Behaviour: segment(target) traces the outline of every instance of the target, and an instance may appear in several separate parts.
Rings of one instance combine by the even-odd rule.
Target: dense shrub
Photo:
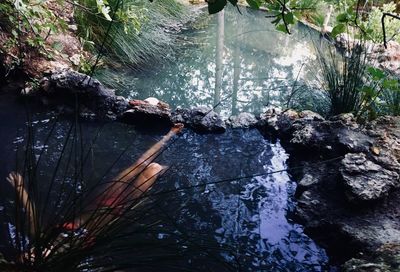
[[[371,11],[368,15],[368,19],[364,24],[367,30],[369,29],[368,35],[376,42],[380,43],[383,42],[383,33],[381,21],[383,13],[389,13],[396,14],[396,5],[393,1],[392,3],[385,4],[381,7],[372,7]],[[398,42],[400,42],[400,20],[396,20],[395,18],[387,17],[385,20],[385,28],[388,39],[394,38]]]

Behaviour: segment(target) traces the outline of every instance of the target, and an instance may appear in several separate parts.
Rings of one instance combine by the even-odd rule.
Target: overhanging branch
[[[400,17],[396,15],[389,13],[383,13],[381,20],[383,32],[383,36],[384,44],[385,48],[387,48],[386,33],[385,26],[385,17],[388,16],[394,18],[398,20],[400,20]]]

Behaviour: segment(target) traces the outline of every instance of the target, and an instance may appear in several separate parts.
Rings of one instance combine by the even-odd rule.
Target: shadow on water
[[[170,266],[186,266],[193,270],[224,271],[325,271],[329,268],[327,254],[303,232],[302,226],[291,221],[287,216],[295,206],[294,193],[296,185],[288,174],[284,172],[227,182],[211,184],[217,181],[285,169],[288,156],[279,143],[272,143],[262,137],[257,130],[230,130],[220,135],[198,135],[189,130],[185,130],[160,156],[156,162],[170,166],[169,170],[153,187],[150,192],[150,200],[158,203],[157,222],[152,229],[152,233],[145,233],[140,239],[152,239],[161,247],[152,249],[157,263],[157,254],[166,254],[162,246],[174,243],[179,245],[180,249],[170,253],[168,262]],[[114,175],[132,162],[151,145],[162,136],[161,132],[148,131],[147,133],[139,132],[132,127],[121,123],[83,122],[85,147],[101,128],[101,135],[97,139],[85,165],[85,182],[90,183],[104,175],[104,171],[123,153],[108,175]],[[24,143],[25,115],[23,108],[18,108],[18,103],[1,99],[1,108],[2,125],[0,154],[4,163],[0,164],[1,188],[5,186],[4,176],[15,168],[15,155],[20,152],[18,148]],[[39,152],[44,149],[46,155],[39,173],[45,187],[47,178],[52,171],[61,151],[70,123],[68,119],[59,120],[48,143],[44,144],[51,125],[56,117],[51,114],[34,114],[35,150]],[[5,206],[13,204],[2,200],[0,207],[2,226],[1,252],[7,252],[7,237],[12,231],[7,221]],[[57,207],[55,199],[48,208]],[[137,269],[133,271],[153,271],[148,269]],[[196,244],[195,250],[189,248]],[[132,240],[132,245],[139,242]]]

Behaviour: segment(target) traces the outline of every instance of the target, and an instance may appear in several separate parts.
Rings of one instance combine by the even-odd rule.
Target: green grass
[[[366,70],[369,65],[367,62],[367,55],[363,49],[363,44],[356,44],[341,54],[340,54],[333,48],[317,46],[317,56],[319,63],[319,67],[321,70],[321,80],[320,85],[328,99],[329,103],[329,114],[331,116],[343,113],[357,113],[361,111],[361,109],[365,102],[362,90],[365,85]]]
[[[93,42],[99,50],[104,41],[104,50],[105,60],[108,65],[118,67],[122,66],[134,69],[140,69],[164,60],[173,52],[173,47],[175,43],[174,29],[180,26],[188,17],[188,13],[185,6],[173,0],[160,0],[152,2],[145,0],[127,0],[123,1],[115,0],[108,1],[111,8],[110,16],[112,16],[116,7],[119,6],[109,31],[108,30],[110,22],[97,12],[96,0],[80,0],[79,4],[87,8],[76,8],[75,17],[79,27],[79,32],[82,37]]]

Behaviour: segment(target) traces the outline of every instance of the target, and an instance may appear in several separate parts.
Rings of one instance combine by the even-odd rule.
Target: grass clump
[[[321,85],[329,100],[330,104],[329,115],[336,115],[342,113],[355,112],[359,111],[364,101],[362,95],[361,90],[364,84],[363,80],[367,66],[367,58],[365,53],[364,55],[361,45],[357,45],[347,51],[348,55],[344,56],[339,55],[333,50],[329,50],[326,54],[320,50],[319,51],[318,59],[322,73],[322,81]]]
[[[108,1],[108,6],[110,10],[108,19],[98,12],[98,1],[92,0],[80,0],[78,4],[82,7],[76,9],[75,17],[79,27],[79,32],[81,36],[93,42],[99,49],[103,50],[106,57],[107,64],[118,67],[122,65],[134,69],[140,69],[144,66],[152,63],[156,63],[166,58],[173,53],[174,37],[173,33],[184,21],[188,15],[184,6],[174,0],[164,0],[151,2],[147,0],[112,0]]]
[[[344,113],[353,113],[358,119],[367,120],[373,119],[380,115],[400,115],[400,89],[399,80],[394,76],[390,75],[382,69],[376,68],[373,62],[373,56],[370,56],[368,52],[373,52],[371,45],[362,40],[353,40],[346,45],[342,53],[333,48],[321,47],[317,47],[318,58],[320,71],[319,84],[319,89],[322,89],[322,94],[327,102],[327,110],[325,115],[332,116]]]

